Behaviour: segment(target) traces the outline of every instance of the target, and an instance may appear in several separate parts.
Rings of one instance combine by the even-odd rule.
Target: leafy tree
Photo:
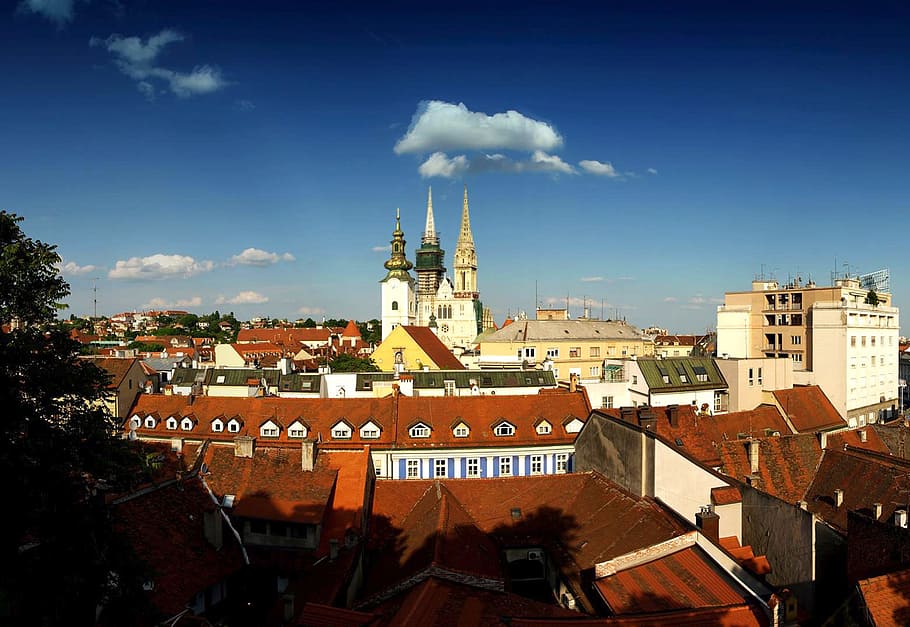
[[[382,328],[381,321],[377,319],[372,319],[365,322],[359,322],[358,327],[363,341],[370,344],[379,344],[381,341],[381,336]]]
[[[876,307],[881,303],[877,294],[873,289],[868,292],[865,298],[865,303],[874,306],[872,307]]]
[[[182,316],[178,320],[178,322],[187,328],[191,328],[195,327],[199,319],[198,315],[192,314],[187,314]]]
[[[318,325],[317,324],[313,319],[308,317],[304,322],[303,325],[304,328],[314,328]]]
[[[164,349],[164,345],[160,343],[146,342],[141,342],[135,341],[128,344],[128,348],[132,349],[136,349],[142,352],[160,352]]]
[[[329,362],[329,364],[333,372],[377,372],[381,370],[373,363],[371,359],[365,359],[356,357],[342,352]]]
[[[105,488],[124,488],[139,464],[127,443],[116,436],[116,423],[102,402],[109,376],[89,361],[78,359],[80,346],[55,317],[70,289],[54,268],[61,260],[53,246],[27,237],[20,228],[21,217],[0,210],[0,323],[17,322],[11,332],[0,334],[0,473],[7,481],[4,497],[7,527],[0,544],[0,622],[31,624],[93,624],[96,605],[121,599],[137,580],[137,566],[126,547],[118,543],[110,531],[103,498]]]

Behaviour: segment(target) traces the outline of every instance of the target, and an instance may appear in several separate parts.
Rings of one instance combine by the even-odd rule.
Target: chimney
[[[823,449],[827,448],[827,433],[822,431],[821,431],[817,434],[818,436],[821,449]]]
[[[331,538],[329,541],[329,558],[332,562],[338,558],[339,550],[339,541],[335,538]]]
[[[668,413],[670,426],[674,428],[678,427],[679,421],[678,413],[678,409],[679,409],[677,404],[670,404],[667,409]]]
[[[867,433],[865,429],[863,429],[858,431],[860,442],[865,443],[867,442]]]
[[[301,455],[302,471],[313,471],[315,465],[316,451],[316,443],[313,441],[306,440],[302,442],[302,453]]]
[[[907,524],[908,516],[906,509],[897,509],[894,513],[894,522],[896,526],[903,528],[907,528]]]
[[[578,381],[578,374],[574,373],[570,373],[569,391],[573,393],[577,391]]]
[[[655,414],[651,408],[642,408],[639,413],[639,426],[645,430],[656,431],[657,427],[657,420]]]
[[[206,539],[216,550],[221,550],[223,543],[223,530],[222,519],[219,510],[216,508],[210,511],[205,511],[203,516],[204,526],[204,535]]]
[[[873,515],[876,520],[880,519],[880,518],[882,514],[882,504],[877,502],[873,504]]]
[[[838,488],[834,490],[834,502],[836,507],[841,507],[843,503],[843,494],[844,496],[843,490]]]
[[[695,518],[696,526],[704,536],[716,542],[719,542],[719,516],[713,510],[712,506],[705,506],[696,514]]]
[[[255,437],[244,435],[234,437],[234,442],[235,446],[234,451],[235,457],[248,458],[252,458],[254,453],[254,447]]]
[[[748,455],[749,453],[750,472],[756,475],[759,471],[759,448],[760,442],[754,439],[747,441]]]

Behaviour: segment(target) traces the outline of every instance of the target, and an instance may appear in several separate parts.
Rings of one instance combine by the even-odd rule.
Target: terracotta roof
[[[428,356],[439,369],[446,370],[465,370],[464,366],[445,345],[430,328],[406,325],[402,325],[403,329]]]
[[[301,613],[297,618],[294,624],[299,627],[364,627],[376,623],[378,616],[372,613],[361,612],[315,603],[306,603]]]
[[[722,575],[710,559],[698,547],[689,547],[657,559],[616,573],[595,581],[594,585],[613,613],[618,615],[641,614],[712,607],[744,605],[748,602],[745,592],[728,576]]]
[[[165,615],[172,616],[183,610],[195,594],[239,571],[243,565],[242,553],[232,534],[226,531],[223,535],[223,546],[219,551],[206,540],[204,533],[204,513],[216,511],[211,498],[199,478],[194,478],[147,493],[114,506],[112,510],[115,528],[129,540],[139,558],[148,564],[154,572],[154,588],[147,593],[153,605]]]
[[[655,414],[657,418],[657,435],[672,446],[684,451],[707,466],[716,467],[721,465],[720,446],[727,441],[764,435],[766,430],[773,432],[789,433],[790,429],[776,408],[771,405],[761,405],[754,410],[713,415],[697,415],[694,407],[690,405],[678,406],[678,421],[675,427],[670,423],[671,407],[634,408],[630,417],[634,424],[639,424],[639,418],[644,410]],[[617,418],[622,418],[622,409],[597,409],[601,413]],[[682,446],[676,443],[678,439]]]
[[[428,495],[434,498],[437,485],[447,490],[447,496],[460,504],[459,515],[468,515],[473,527],[490,536],[500,545],[543,546],[569,579],[598,563],[683,534],[688,530],[673,516],[649,499],[635,496],[597,473],[576,473],[567,475],[435,481],[377,481],[372,522],[373,544],[382,551],[389,552],[385,563],[393,562],[397,551],[413,556],[421,547],[420,541],[427,533],[414,528],[421,519],[411,515],[414,504]]]
[[[847,511],[859,511],[871,516],[874,502],[882,504],[882,516],[877,520],[886,522],[892,519],[895,509],[906,507],[910,490],[910,463],[896,458],[856,449],[839,450],[827,449],[823,452],[818,469],[805,497],[810,511],[845,534],[847,529]],[[835,489],[843,490],[841,507],[836,506]]]
[[[880,435],[879,431],[871,425],[841,431],[827,435],[827,441],[826,448],[845,448],[848,446],[872,451],[885,454],[892,453]]]
[[[204,458],[209,471],[205,480],[220,499],[226,494],[235,494],[232,514],[240,517],[300,523],[321,524],[334,487],[338,470],[330,468],[325,456],[317,455],[316,467],[310,472],[304,472],[301,468],[301,455],[288,449],[257,448],[252,458],[235,457],[233,446],[211,445]]]
[[[724,487],[711,488],[711,496],[712,504],[720,506],[742,502],[742,497],[739,488],[732,486],[728,486]]]
[[[516,627],[565,627],[566,625],[642,627],[665,627],[669,625],[676,627],[703,627],[707,625],[714,627],[735,627],[764,626],[770,624],[763,611],[754,605],[737,605],[735,606],[705,608],[620,617],[593,618],[581,617],[573,621],[567,621],[563,619],[526,619],[519,617],[510,620],[510,624]]]
[[[360,330],[354,320],[349,320],[347,324],[342,333],[342,336],[348,338],[360,338],[361,336]]]
[[[772,392],[778,404],[787,416],[796,431],[802,433],[846,427],[847,423],[840,415],[819,386],[795,386],[791,389],[777,390]]]
[[[317,460],[321,459],[321,463],[337,472],[334,489],[328,507],[328,511],[324,518],[319,552],[324,555],[328,552],[330,539],[342,540],[349,531],[356,531],[359,535],[364,531],[363,526],[368,517],[368,512],[372,499],[373,476],[370,471],[372,462],[369,447],[359,451],[345,451],[317,452]]]
[[[822,451],[818,438],[813,434],[798,434],[759,438],[722,443],[720,448],[721,472],[744,482],[747,475],[757,477],[757,481],[752,480],[751,485],[761,491],[793,504],[802,500],[816,473]],[[753,473],[750,468],[749,446],[758,446],[758,473]]]
[[[858,587],[867,611],[874,625],[905,625],[910,624],[910,569],[906,569],[884,575],[860,580]]]
[[[242,329],[238,332],[237,343],[248,343],[261,342],[285,345],[297,345],[305,343],[329,343],[330,336],[342,334],[345,329],[337,328],[321,327],[323,328],[281,328],[259,329]]]
[[[139,358],[93,357],[86,357],[82,358],[90,361],[100,368],[106,371],[112,377],[107,389],[117,389],[123,382],[129,371],[135,363],[139,362]]]
[[[412,588],[404,595],[395,596],[373,610],[382,616],[382,623],[392,626],[429,625],[436,627],[462,627],[466,625],[497,627],[504,624],[503,617],[551,617],[569,621],[582,616],[578,612],[565,609],[557,605],[533,600],[516,594],[482,589],[434,577],[430,577]]]

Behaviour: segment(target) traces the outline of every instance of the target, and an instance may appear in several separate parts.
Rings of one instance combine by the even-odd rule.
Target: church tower
[[[468,298],[474,300],[479,298],[477,287],[477,259],[470,224],[467,188],[465,184],[460,232],[456,245],[454,257],[454,294],[456,298]]]
[[[388,272],[381,282],[382,313],[381,317],[382,327],[382,339],[384,340],[397,325],[414,325],[416,320],[415,282],[409,271],[414,265],[406,259],[404,233],[401,229],[400,222],[400,212],[396,211],[396,225],[391,242],[391,255],[384,265]]]
[[[444,251],[440,248],[438,235],[435,228],[432,200],[432,188],[429,188],[428,195],[425,230],[421,241],[421,245],[416,252],[417,293],[419,299],[435,296],[439,287],[445,276],[444,257]]]

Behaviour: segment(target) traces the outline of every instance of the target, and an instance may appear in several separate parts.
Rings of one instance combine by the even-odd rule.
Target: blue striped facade
[[[574,472],[574,453],[535,452],[531,453],[522,452],[521,454],[508,456],[510,473],[503,473],[503,456],[484,456],[476,454],[462,454],[455,456],[437,457],[419,456],[398,458],[393,471],[392,479],[479,478],[493,478],[503,476],[520,476],[560,474]],[[477,460],[477,474],[468,478],[468,460]],[[437,460],[445,460],[445,477],[437,476]],[[532,469],[532,457],[540,457],[542,463],[539,472]],[[565,470],[557,471],[557,456],[565,457]],[[410,468],[411,474],[407,474]]]

